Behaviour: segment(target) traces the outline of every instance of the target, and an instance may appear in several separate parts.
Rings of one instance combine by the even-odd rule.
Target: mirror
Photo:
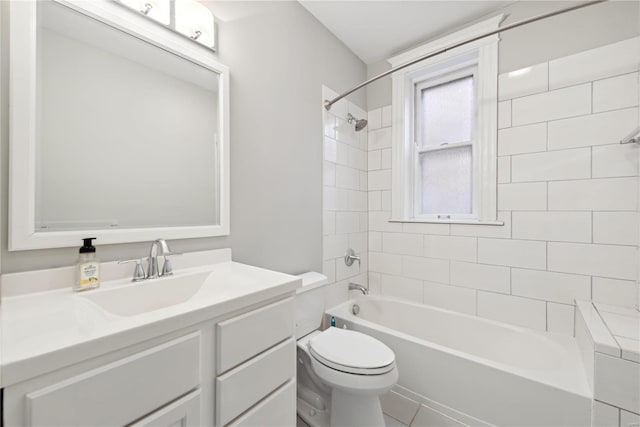
[[[91,234],[97,236],[100,244],[169,238],[203,237],[228,234],[228,69],[214,60],[211,52],[138,16],[111,2],[80,2],[46,0],[35,2],[11,2],[10,96],[14,109],[11,119],[11,211],[10,250],[68,246],[77,246],[79,238]]]

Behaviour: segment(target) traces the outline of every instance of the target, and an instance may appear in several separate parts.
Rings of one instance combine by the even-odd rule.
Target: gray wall
[[[182,240],[171,242],[174,251],[192,251],[232,246],[235,260],[291,273],[321,269],[322,255],[322,124],[321,85],[325,84],[338,90],[346,89],[364,79],[366,66],[301,6],[296,2],[233,2],[244,11],[241,17],[221,23],[219,29],[219,59],[231,68],[231,237]],[[12,252],[7,252],[8,158],[8,67],[7,2],[0,2],[2,9],[1,121],[2,221],[2,273],[71,265],[75,260],[78,250],[73,248]],[[148,243],[142,243],[102,246],[97,241],[99,257],[104,261],[143,256],[148,251]],[[364,108],[366,94],[362,91],[350,99]]]
[[[511,71],[530,65],[633,37],[639,35],[638,12],[640,1],[610,1],[544,20],[503,33],[499,47],[499,73]],[[478,20],[478,21],[502,12],[508,15],[503,25],[543,13],[569,6],[576,2],[548,1],[520,1]],[[370,85],[367,90],[367,106],[369,110],[391,104],[391,78],[385,78],[375,84]],[[385,60],[368,66],[367,74],[369,78],[391,67]],[[420,41],[416,46],[422,44],[427,41]]]

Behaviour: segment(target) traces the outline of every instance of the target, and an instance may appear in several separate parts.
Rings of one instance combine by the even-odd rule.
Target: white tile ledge
[[[577,313],[575,314],[582,316],[587,327],[588,332],[593,340],[594,346],[594,351],[620,358],[621,356],[621,350],[619,345],[610,332],[596,308],[591,301],[576,300]]]
[[[604,312],[613,313],[617,314],[636,318],[640,320],[640,311],[633,308],[613,305],[598,302],[594,302],[594,306],[596,307],[599,312]]]
[[[414,219],[397,219],[393,218],[388,220],[388,222],[395,223],[418,223],[441,224],[455,224],[478,225],[482,225],[503,226],[505,225],[504,221],[480,220],[436,220]]]

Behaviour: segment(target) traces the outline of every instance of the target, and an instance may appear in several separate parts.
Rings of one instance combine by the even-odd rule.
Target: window
[[[496,223],[497,49],[498,36],[490,36],[414,65],[393,75],[393,108],[394,114],[393,145],[393,220],[402,221]],[[437,41],[390,59],[393,66],[398,65],[468,38],[497,28],[503,16],[499,16]]]
[[[423,82],[415,85],[416,141],[415,147],[417,160],[415,217],[433,217],[439,218],[452,215],[468,216],[473,214],[473,192],[472,188],[473,176],[473,133],[475,109],[474,76],[471,71],[460,75],[448,76],[446,80]]]

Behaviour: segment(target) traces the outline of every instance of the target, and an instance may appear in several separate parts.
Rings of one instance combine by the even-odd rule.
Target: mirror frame
[[[229,69],[215,59],[212,51],[133,13],[128,13],[117,3],[110,0],[51,0],[134,36],[215,72],[219,74],[219,144],[220,174],[219,225],[88,230],[39,232],[35,230],[36,136],[36,114],[37,0],[9,2],[10,42],[9,95],[10,102],[9,207],[9,251],[79,246],[80,239],[89,235],[98,237],[97,244],[110,244],[153,240],[157,238],[180,239],[230,235],[230,172]]]

